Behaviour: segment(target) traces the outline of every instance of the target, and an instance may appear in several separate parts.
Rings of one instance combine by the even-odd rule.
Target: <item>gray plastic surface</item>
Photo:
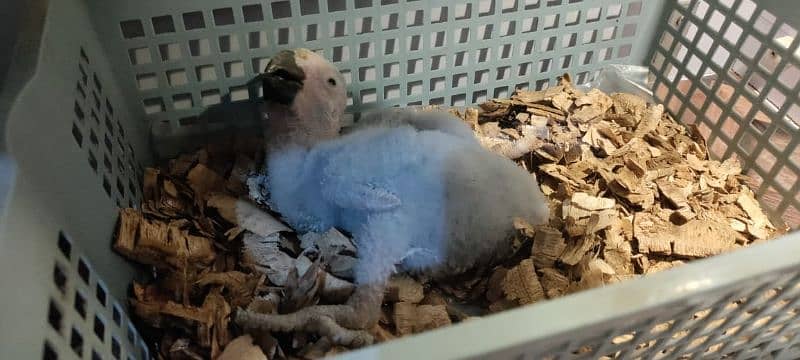
[[[434,104],[461,106],[511,94],[515,88],[543,88],[568,71],[578,83],[592,81],[602,67],[613,64],[650,65],[654,93],[678,120],[699,123],[717,157],[736,155],[760,178],[759,195],[781,197],[772,212],[790,221],[798,205],[798,184],[784,181],[797,176],[798,130],[790,121],[772,121],[751,130],[747,121],[760,112],[775,120],[793,114],[798,84],[785,84],[784,69],[797,68],[798,37],[777,46],[770,37],[796,33],[797,8],[792,1],[710,0],[565,0],[397,1],[393,0],[175,1],[65,0],[33,3],[34,15],[22,22],[30,29],[14,57],[0,101],[3,146],[16,164],[0,236],[0,359],[54,358],[139,358],[147,355],[142,341],[125,316],[126,289],[134,275],[133,268],[109,249],[118,207],[139,203],[142,166],[204,141],[217,132],[252,128],[259,88],[253,78],[278,49],[301,46],[321,51],[335,61],[349,80],[352,113],[376,107]],[[677,357],[709,350],[708,356],[796,358],[798,269],[796,239],[789,238],[626,283],[603,288],[345,355],[354,358],[424,358],[427,354],[442,358],[597,358],[614,352],[625,358]],[[758,55],[776,54],[780,59],[766,69],[742,53],[750,34],[760,45]],[[726,29],[714,34],[715,20],[742,28],[735,42],[724,44]],[[787,98],[771,111],[769,107],[770,89],[776,89]],[[749,101],[749,111],[739,115],[731,105],[738,97]],[[717,65],[712,51],[723,46],[730,55]],[[722,82],[732,83],[732,95],[717,96]],[[774,166],[762,170],[764,152],[770,154]],[[725,127],[727,117],[740,124],[734,132]],[[756,147],[718,146],[742,143],[744,138]],[[776,150],[774,139],[779,130],[784,143]],[[729,70],[754,81],[735,81]],[[714,82],[701,69],[714,70]],[[768,9],[774,25],[761,16]],[[628,341],[611,341],[621,335]]]
[[[467,105],[493,97],[510,95],[515,88],[543,88],[568,69],[579,82],[587,81],[601,65],[611,63],[644,64],[662,5],[660,1],[618,0],[551,1],[427,1],[400,2],[392,0],[301,0],[268,2],[200,0],[187,5],[151,0],[132,2],[94,0],[90,6],[97,30],[105,36],[104,46],[131,109],[150,122],[158,155],[172,155],[167,149],[171,141],[184,136],[201,134],[231,126],[244,127],[253,125],[256,113],[248,109],[219,117],[208,113],[208,105],[228,107],[239,99],[257,99],[260,88],[247,82],[266,65],[266,59],[278,49],[302,46],[322,52],[340,67],[350,86],[351,112],[378,106],[426,104]]]

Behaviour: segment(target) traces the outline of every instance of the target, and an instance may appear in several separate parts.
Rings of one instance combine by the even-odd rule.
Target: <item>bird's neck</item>
[[[331,112],[324,109],[296,109],[278,104],[266,104],[262,112],[262,120],[265,142],[269,152],[288,146],[300,146],[309,148],[320,142],[337,137],[341,129],[340,120]]]

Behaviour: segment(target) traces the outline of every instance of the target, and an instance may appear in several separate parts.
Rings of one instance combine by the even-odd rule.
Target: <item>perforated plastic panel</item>
[[[800,173],[800,150],[798,146],[800,117],[800,86],[800,52],[796,18],[781,16],[780,8],[767,9],[750,0],[699,1],[679,2],[681,4],[670,8],[651,63],[656,98],[667,105],[667,109],[683,122],[696,125],[707,140],[711,153],[719,159],[737,157],[753,179],[754,188],[772,214],[794,227],[800,226],[800,184],[797,180]],[[796,6],[787,3],[783,9],[796,12]]]
[[[132,267],[121,257],[111,252],[111,242],[117,207],[139,203],[141,194],[141,165],[150,161],[143,123],[129,111],[89,18],[86,4],[79,0],[48,2],[33,1],[27,4],[35,17],[47,17],[24,26],[24,41],[12,59],[15,63],[4,87],[1,104],[12,104],[11,108],[0,107],[5,148],[16,163],[14,187],[3,205],[0,249],[0,358],[7,359],[116,359],[141,358],[146,347],[126,316],[127,289],[134,273]]]
[[[654,92],[676,118],[699,127],[717,158],[736,156],[745,164],[769,210],[792,225],[800,225],[798,105],[798,7],[790,0],[548,0],[402,1],[396,0],[186,1],[32,0],[36,22],[27,17],[25,41],[19,49],[0,100],[3,137],[0,146],[12,156],[18,168],[0,229],[0,277],[3,293],[0,302],[0,358],[147,358],[147,349],[124,313],[125,290],[134,275],[129,264],[109,250],[117,207],[139,203],[142,166],[151,163],[153,151],[165,156],[176,149],[170,142],[191,143],[219,129],[253,126],[260,88],[253,78],[278,49],[302,46],[321,51],[336,62],[348,78],[351,112],[379,106],[427,104],[465,105],[511,94],[515,88],[544,88],[567,70],[580,82],[589,81],[604,64],[623,63],[650,66]],[[800,235],[793,236],[643,278],[519,309],[344,355],[350,358],[602,358],[607,355],[623,358],[800,358],[797,345]]]
[[[265,68],[268,57],[280,48],[305,47],[322,52],[342,70],[349,85],[349,110],[356,111],[375,106],[427,104],[465,105],[510,95],[515,88],[544,88],[568,69],[580,82],[589,80],[600,66],[609,63],[643,63],[650,44],[637,40],[652,37],[654,28],[651,23],[661,7],[638,0],[484,0],[480,1],[310,0],[276,1],[265,3],[249,1],[195,1],[176,8],[172,3],[151,1],[123,4],[116,1],[94,1],[92,6],[98,30],[110,37],[105,44],[119,80],[131,100],[131,107],[140,108],[152,125],[157,140],[177,136],[212,131],[232,124],[244,126],[256,119],[255,112],[243,105],[246,110],[224,116],[209,116],[208,106],[224,106],[228,102],[258,98],[261,88],[247,81]]]

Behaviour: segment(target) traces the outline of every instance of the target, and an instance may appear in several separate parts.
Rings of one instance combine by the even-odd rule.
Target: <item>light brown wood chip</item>
[[[629,93],[614,93],[609,96],[611,97],[613,104],[615,114],[628,114],[633,115],[636,117],[641,117],[646,109],[647,103],[643,98]]]
[[[267,360],[267,358],[259,346],[255,345],[252,338],[248,333],[235,339],[228,344],[216,360]]]
[[[532,256],[535,267],[540,269],[553,267],[556,260],[559,258],[566,248],[566,243],[562,235],[561,231],[550,227],[540,227],[535,234],[532,247]]]
[[[386,300],[392,302],[405,302],[415,304],[420,302],[424,297],[424,290],[422,285],[410,277],[404,276],[398,276],[398,277],[391,278],[387,287]]]
[[[226,180],[203,164],[198,164],[187,174],[187,180],[189,185],[195,193],[195,199],[200,204],[205,204],[206,195],[213,192],[218,192],[223,190],[226,182]]]
[[[673,230],[661,220],[654,216],[648,213],[637,213],[634,218],[634,236],[638,243],[638,251],[645,254],[654,253],[668,255],[672,254],[672,244],[674,237]]]
[[[488,286],[485,296],[489,302],[495,302],[503,297],[503,288],[504,280],[508,271],[509,270],[503,267],[498,267],[492,274],[489,279]]]
[[[534,265],[532,259],[525,259],[518,265],[508,271],[504,280],[503,287],[506,297],[510,300],[516,300],[521,304],[530,304],[538,301],[544,299],[544,291],[536,275]]]
[[[576,99],[574,104],[579,108],[572,113],[572,118],[580,122],[586,122],[601,116],[609,110],[612,105],[612,99],[597,89],[593,89],[586,94]]]
[[[197,266],[209,265],[213,262],[216,256],[212,240],[201,236],[190,235],[187,227],[189,222],[185,220],[176,220],[168,223],[157,220],[145,219],[142,214],[134,209],[125,208],[120,210],[120,224],[117,237],[113,248],[123,255],[144,264],[152,265],[161,268],[168,266],[179,268],[184,268],[188,265]]]
[[[758,239],[764,239],[770,234],[766,230],[767,228],[774,229],[771,223],[755,199],[753,193],[745,187],[737,199],[736,202],[745,212],[753,224],[748,224],[748,232]]]
[[[413,333],[414,324],[416,323],[417,319],[416,305],[411,303],[403,302],[394,303],[393,312],[393,322],[395,326],[395,333],[401,336]]]
[[[451,321],[447,309],[446,305],[419,305],[416,309],[417,314],[416,321],[414,325],[414,332],[420,332],[445,326],[450,325]]]
[[[661,180],[656,182],[656,183],[660,192],[668,202],[672,208],[677,209],[688,207],[688,202],[685,190],[675,185],[673,181],[670,181],[666,179]]]
[[[561,261],[568,265],[574,265],[578,264],[587,252],[595,246],[598,240],[596,236],[593,234],[584,236],[571,240],[566,249],[561,256]]]
[[[692,220],[685,224],[678,227],[678,236],[674,236],[674,253],[678,255],[692,257],[705,257],[719,254],[732,249],[735,243],[736,235],[734,231],[729,224],[722,222],[706,220]]]
[[[569,285],[569,279],[556,269],[551,268],[541,269],[542,275],[540,279],[542,285],[545,290],[547,298],[551,299],[557,297],[564,295]]]

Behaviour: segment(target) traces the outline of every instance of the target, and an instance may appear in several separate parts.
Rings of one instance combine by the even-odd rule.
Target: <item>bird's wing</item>
[[[386,170],[369,151],[380,151],[368,146],[370,142],[358,141],[364,139],[352,138],[351,146],[330,154],[325,164],[322,168],[320,183],[322,196],[327,200],[340,207],[349,209],[369,211],[384,211],[393,209],[399,206],[401,202],[398,196],[391,191],[381,179],[385,179]]]
[[[346,179],[341,178],[336,180],[330,178],[327,180],[333,180],[325,184],[323,192],[323,196],[334,203],[339,207],[365,211],[386,211],[398,207],[401,203],[400,199],[394,194],[386,189],[372,184],[348,182]]]
[[[434,130],[439,131],[465,139],[477,141],[472,131],[468,125],[453,115],[443,111],[435,111],[389,108],[368,112],[362,115],[361,119],[349,128],[344,131],[348,133],[367,127],[379,126],[382,127],[395,127],[407,125],[413,126],[416,130]]]

